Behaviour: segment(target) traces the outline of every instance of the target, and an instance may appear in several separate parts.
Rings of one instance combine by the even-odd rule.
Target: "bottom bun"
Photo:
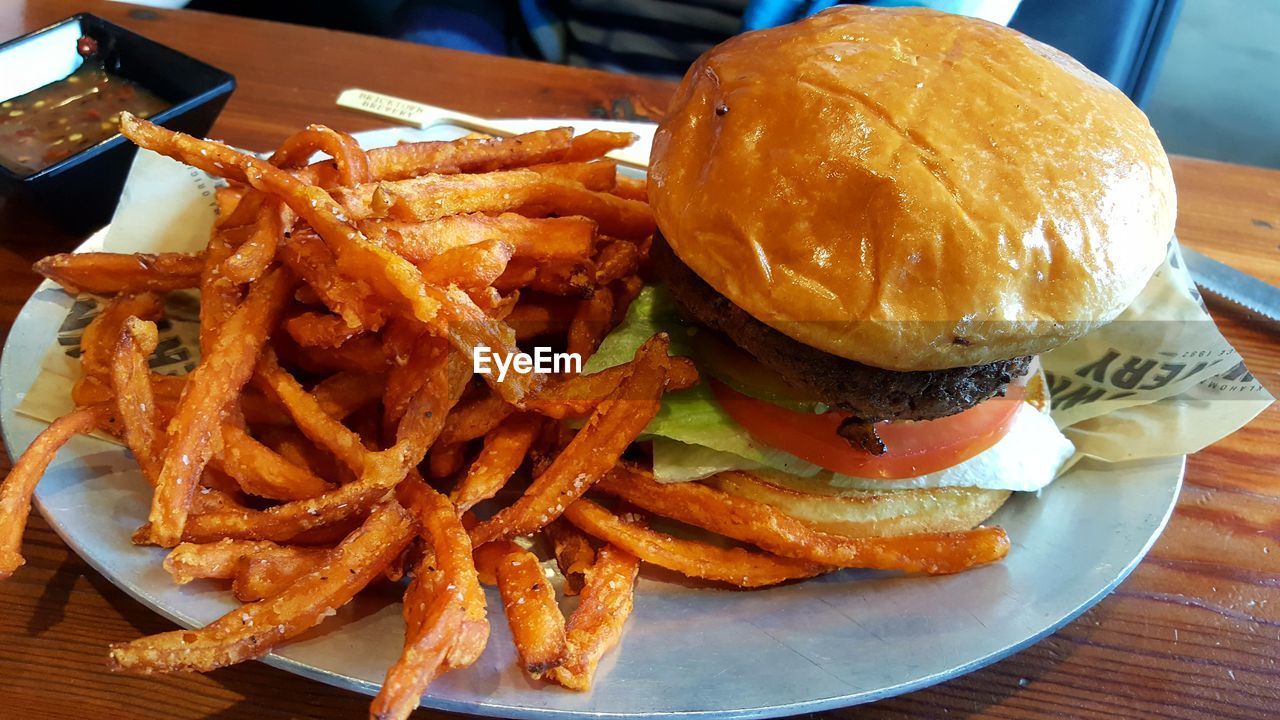
[[[960,487],[923,488],[885,491],[837,489],[827,485],[780,473],[771,475],[766,479],[741,473],[725,473],[702,481],[727,493],[771,505],[792,517],[825,532],[853,537],[892,536],[911,534],[968,530],[980,524],[998,510],[1011,495],[1011,491]]]

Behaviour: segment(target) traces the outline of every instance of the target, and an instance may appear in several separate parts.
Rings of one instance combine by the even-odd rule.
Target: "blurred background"
[[[1145,109],[1170,152],[1280,169],[1280,0],[1185,0],[1158,78]]]
[[[1280,0],[861,0],[868,5],[925,5],[1002,22],[1069,53],[1128,93],[1146,111],[1170,152],[1280,169]],[[674,78],[702,51],[738,31],[779,24],[835,4],[835,0],[332,0],[274,0],[153,0],[151,4],[188,7],[388,36],[442,46]]]

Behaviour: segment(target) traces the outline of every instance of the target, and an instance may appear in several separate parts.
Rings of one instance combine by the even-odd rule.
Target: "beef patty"
[[[885,420],[927,420],[955,414],[997,395],[1002,395],[1011,380],[1027,373],[1032,357],[1026,356],[979,365],[932,371],[894,371],[870,366],[818,350],[793,339],[758,320],[720,294],[676,257],[659,234],[654,241],[651,255],[656,270],[686,314],[698,323],[720,332],[798,390],[867,423]]]

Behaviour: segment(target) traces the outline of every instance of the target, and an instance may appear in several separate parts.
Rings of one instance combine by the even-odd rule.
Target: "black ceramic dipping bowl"
[[[236,85],[232,75],[91,14],[81,13],[0,45],[0,101],[11,99],[66,77],[81,64],[77,46],[83,36],[97,42],[97,56],[107,71],[139,85],[169,104],[167,108],[148,119],[158,124],[201,137],[208,131]],[[0,164],[0,192],[7,203],[31,204],[69,231],[82,234],[105,225],[111,218],[137,148],[118,133],[38,171],[22,174]]]

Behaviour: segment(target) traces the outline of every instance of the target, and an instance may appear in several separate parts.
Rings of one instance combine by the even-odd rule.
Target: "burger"
[[[649,179],[650,200],[660,230],[650,256],[660,284],[645,291],[601,352],[622,359],[653,331],[666,330],[703,371],[700,386],[671,396],[649,429],[658,480],[706,482],[771,504],[826,531],[865,536],[968,529],[983,522],[1016,491],[1036,491],[1052,480],[1074,451],[1048,414],[1050,395],[1036,357],[1110,322],[1134,299],[1166,256],[1175,216],[1174,187],[1167,157],[1144,114],[1116,89],[1064,54],[1002,26],[928,10],[846,6],[785,26],[738,36],[707,52],[687,72],[655,137]]]

